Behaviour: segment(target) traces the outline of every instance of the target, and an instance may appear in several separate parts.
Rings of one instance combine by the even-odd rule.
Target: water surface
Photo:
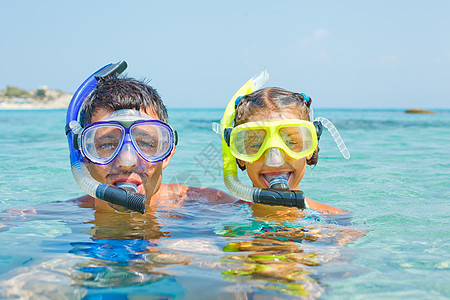
[[[192,201],[177,209],[162,207],[148,216],[132,218],[122,215],[106,218],[92,209],[66,200],[83,195],[70,173],[66,140],[64,134],[65,111],[0,111],[0,193],[0,224],[0,287],[3,297],[53,295],[92,299],[97,296],[153,295],[157,299],[194,298],[200,295],[204,298],[274,297],[290,299],[294,297],[337,299],[422,298],[433,299],[450,297],[450,235],[449,214],[450,163],[448,152],[450,145],[450,111],[442,111],[434,115],[405,114],[399,110],[336,110],[316,109],[315,115],[329,118],[339,130],[351,153],[351,160],[343,159],[327,131],[321,139],[318,166],[306,172],[300,187],[308,197],[352,212],[352,225],[347,227],[348,220],[329,220],[309,214],[303,219],[281,217],[275,213],[261,214],[242,204],[210,205],[200,201]],[[209,186],[226,190],[221,178],[220,138],[211,129],[211,123],[220,119],[222,110],[173,110],[169,111],[170,124],[178,131],[180,139],[177,152],[164,172],[164,182]],[[365,236],[353,240],[363,230],[367,230]]]

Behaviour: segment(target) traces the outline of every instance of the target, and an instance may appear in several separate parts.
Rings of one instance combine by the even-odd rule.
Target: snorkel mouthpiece
[[[296,207],[301,209],[306,208],[304,195],[302,191],[290,190],[272,189],[262,189],[258,188],[254,190],[253,199],[253,203],[258,203],[270,205],[286,206],[291,207]]]
[[[145,199],[144,195],[137,193],[137,188],[136,184],[132,183],[119,183],[116,188],[109,186],[105,189],[103,196],[104,200],[105,200],[113,204],[119,205],[131,210],[139,212],[144,213],[145,209],[144,202],[145,204]]]
[[[119,184],[117,188],[107,185],[103,185],[104,189],[103,191],[99,190],[98,197],[97,198],[110,202],[110,203],[119,205],[124,207],[130,210],[142,213],[146,212],[145,211],[145,196],[138,193],[136,188],[126,184],[126,186],[120,186]]]
[[[137,193],[137,185],[133,183],[123,182],[124,183],[119,183],[118,182],[117,187],[126,191],[128,191],[132,192]]]
[[[78,134],[81,128],[78,122],[78,118],[80,110],[85,99],[95,88],[100,78],[117,77],[126,69],[127,65],[125,61],[121,61],[115,64],[108,64],[100,69],[85,80],[75,93],[69,105],[66,118],[66,133],[68,140],[72,173],[77,184],[87,193],[91,196],[108,202],[122,206],[128,209],[142,213],[145,213],[145,196],[137,193],[137,190],[129,186],[125,188],[118,188],[99,182],[92,177],[87,168],[81,153],[76,142]]]
[[[278,176],[280,177],[275,177],[270,180],[269,185],[271,189],[289,189],[289,185],[287,180],[285,176]]]
[[[293,207],[302,208],[306,208],[304,195],[302,191],[290,190],[288,182],[286,176],[278,176],[272,178],[269,183],[270,189],[259,189],[259,191],[255,190],[254,195],[254,202],[259,203],[271,205],[276,205]]]

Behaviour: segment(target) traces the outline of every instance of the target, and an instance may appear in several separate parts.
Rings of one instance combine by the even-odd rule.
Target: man
[[[85,99],[80,111],[80,123],[83,130],[79,135],[78,142],[84,161],[91,176],[98,182],[115,187],[131,186],[135,192],[145,195],[145,208],[157,205],[177,205],[188,199],[201,199],[218,203],[235,202],[236,198],[226,193],[216,189],[203,187],[193,187],[177,184],[162,184],[162,170],[167,167],[176,150],[176,134],[168,124],[168,118],[166,109],[157,91],[145,83],[131,78],[118,78],[112,76],[104,78],[100,78],[92,92]],[[96,208],[112,209],[108,205],[117,210],[124,210],[120,206],[102,201],[91,196],[87,195],[76,200],[86,203],[95,204]]]

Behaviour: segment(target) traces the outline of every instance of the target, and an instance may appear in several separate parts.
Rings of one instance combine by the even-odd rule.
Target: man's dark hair
[[[168,117],[166,108],[156,90],[144,82],[136,80],[132,78],[111,78],[107,79],[100,79],[92,93],[88,96],[83,104],[80,115],[80,121],[82,128],[91,123],[91,119],[96,110],[102,108],[112,112],[123,109],[132,109],[139,110],[141,109],[153,111],[159,118],[163,122],[168,122]]]

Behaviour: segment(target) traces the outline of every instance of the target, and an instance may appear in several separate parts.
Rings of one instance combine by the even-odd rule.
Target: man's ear
[[[168,165],[170,161],[170,160],[175,153],[176,149],[176,145],[175,145],[171,153],[167,158],[162,161],[163,162],[162,169],[165,169]]]
[[[84,162],[89,172],[91,171],[90,168],[90,164],[88,160],[84,157],[83,158]]]

